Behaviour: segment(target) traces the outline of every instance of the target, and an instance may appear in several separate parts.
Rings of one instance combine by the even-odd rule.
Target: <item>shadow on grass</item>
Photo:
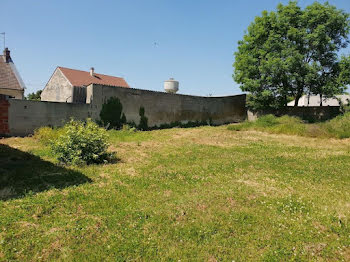
[[[92,180],[79,172],[55,165],[53,163],[43,160],[35,155],[15,149],[3,144],[0,144],[0,200],[7,200],[21,197],[30,192],[36,193],[53,188],[60,189],[71,186],[91,182]]]

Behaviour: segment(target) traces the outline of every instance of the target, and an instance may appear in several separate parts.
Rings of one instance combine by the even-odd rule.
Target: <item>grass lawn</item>
[[[231,131],[224,126],[181,129],[173,129],[134,133],[123,131],[110,132],[110,151],[117,151],[118,161],[112,164],[77,167],[60,166],[56,163],[48,148],[33,138],[9,138],[0,140],[0,261],[51,261],[259,261],[297,261],[324,260],[331,261],[350,261],[350,139],[326,139],[270,134],[254,131]]]

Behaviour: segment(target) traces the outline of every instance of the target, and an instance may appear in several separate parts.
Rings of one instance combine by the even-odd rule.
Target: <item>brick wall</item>
[[[6,96],[0,94],[0,136],[3,135],[8,135],[9,133],[8,117],[8,113],[9,103]]]

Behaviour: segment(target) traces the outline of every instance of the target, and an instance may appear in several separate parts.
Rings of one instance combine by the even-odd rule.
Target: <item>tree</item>
[[[108,126],[110,128],[114,128],[118,129],[122,127],[122,125],[126,123],[126,118],[124,114],[122,114],[123,107],[120,101],[117,97],[112,97],[107,100],[107,102],[102,105],[102,108],[100,114],[101,121],[104,126]]]
[[[26,98],[28,100],[32,100],[39,101],[41,100],[41,96],[42,90],[38,90],[37,92],[29,93]]]
[[[247,102],[249,107],[256,110],[270,108],[280,108],[286,106],[290,98],[294,98],[296,107],[301,96],[305,94],[310,94],[331,97],[344,91],[350,82],[349,56],[338,57],[339,51],[347,46],[349,42],[350,20],[348,14],[327,3],[323,4],[316,2],[308,6],[303,10],[298,6],[296,1],[291,1],[286,5],[279,4],[276,11],[269,12],[265,11],[251,23],[243,39],[238,42],[238,50],[235,54],[234,71],[233,77],[236,82],[241,84],[242,91],[250,92],[250,98]]]
[[[139,112],[140,120],[138,128],[141,130],[145,131],[148,130],[148,119],[145,115],[145,111],[144,107],[140,107]]]

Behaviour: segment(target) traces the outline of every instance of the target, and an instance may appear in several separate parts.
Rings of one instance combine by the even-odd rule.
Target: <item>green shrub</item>
[[[105,127],[116,129],[121,129],[122,125],[126,123],[126,118],[124,113],[122,113],[123,107],[120,101],[117,97],[110,97],[107,102],[102,105],[102,108],[100,114],[101,124]]]
[[[71,164],[80,164],[84,163],[89,164],[107,162],[110,156],[107,152],[108,145],[107,140],[107,133],[105,129],[101,128],[95,123],[89,120],[86,123],[72,120],[62,128],[62,134],[50,143],[51,148],[54,154],[60,162]]]

